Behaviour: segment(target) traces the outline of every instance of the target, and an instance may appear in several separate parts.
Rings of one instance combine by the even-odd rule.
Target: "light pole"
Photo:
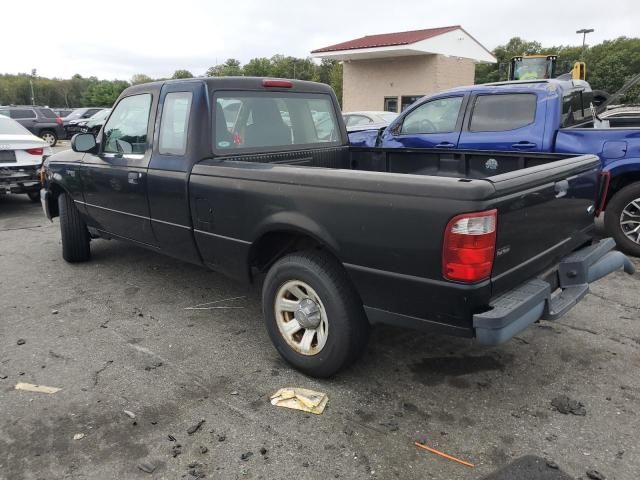
[[[583,36],[582,49],[582,56],[584,60],[584,56],[586,44],[586,34],[594,32],[594,29],[587,29],[583,28],[583,29],[578,30],[577,29],[576,34],[582,34]]]
[[[36,68],[32,69],[30,80],[29,78],[31,93],[31,100],[32,106],[35,106],[35,99],[33,83],[33,79],[36,77],[37,73]]]

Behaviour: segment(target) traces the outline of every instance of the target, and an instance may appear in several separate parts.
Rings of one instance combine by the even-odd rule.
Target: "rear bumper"
[[[615,243],[610,237],[595,244],[577,251],[566,257],[560,263],[557,271],[559,288],[552,292],[550,283],[541,279],[533,279],[492,300],[490,304],[491,310],[473,316],[473,324],[476,339],[483,345],[495,345],[507,341],[533,323],[541,319],[554,320],[563,315],[581,300],[589,292],[589,284],[621,268],[630,275],[636,270],[630,260],[622,252],[614,251]]]
[[[36,191],[40,188],[40,183],[38,175],[39,166],[13,166],[11,167],[0,167],[0,193],[24,193]]]

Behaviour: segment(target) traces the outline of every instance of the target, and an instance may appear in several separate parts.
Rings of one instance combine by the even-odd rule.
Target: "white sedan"
[[[30,132],[16,121],[0,114],[0,194],[11,193],[26,193],[33,202],[39,201],[40,182],[38,175],[44,159],[52,154],[51,147],[44,141]]]

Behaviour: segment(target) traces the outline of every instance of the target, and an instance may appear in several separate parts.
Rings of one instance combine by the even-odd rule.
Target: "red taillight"
[[[293,87],[293,83],[291,81],[287,80],[264,79],[262,82],[263,87],[287,88],[291,88]]]
[[[43,147],[36,147],[38,148],[34,148],[26,149],[25,151],[30,154],[33,155],[43,155],[44,149]]]
[[[56,120],[55,120],[58,125],[62,125],[63,123],[63,119],[60,117],[56,117]]]
[[[497,214],[497,209],[487,211],[470,213],[456,216],[448,223],[445,231],[443,247],[443,275],[446,279],[465,282],[476,282],[488,278],[492,272],[495,251]]]

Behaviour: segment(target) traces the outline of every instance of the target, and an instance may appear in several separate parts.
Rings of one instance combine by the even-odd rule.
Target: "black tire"
[[[30,191],[32,192],[27,192],[27,194],[32,203],[36,203],[40,202],[40,192],[38,191]]]
[[[86,261],[90,259],[90,237],[85,223],[81,218],[79,213],[72,199],[66,194],[61,194],[58,198],[62,244],[62,254],[65,261],[72,263]]]
[[[638,257],[640,257],[640,239],[636,242],[629,238],[625,233],[621,224],[621,217],[623,210],[636,199],[640,205],[640,182],[636,182],[623,188],[614,195],[609,202],[606,208],[605,217],[605,229],[608,235],[614,238],[619,249],[625,253]]]
[[[359,296],[341,264],[331,255],[315,251],[307,251],[290,254],[280,259],[269,270],[263,285],[262,295],[263,313],[270,338],[281,356],[296,369],[310,376],[322,378],[330,377],[356,360],[360,356],[367,344],[369,327]],[[302,281],[315,290],[325,310],[328,327],[325,346],[315,355],[302,355],[289,345],[281,333],[276,320],[275,302],[280,288],[291,280]]]
[[[45,130],[41,131],[39,136],[48,143],[50,147],[54,147],[57,143],[58,139],[57,134],[52,130]]]

